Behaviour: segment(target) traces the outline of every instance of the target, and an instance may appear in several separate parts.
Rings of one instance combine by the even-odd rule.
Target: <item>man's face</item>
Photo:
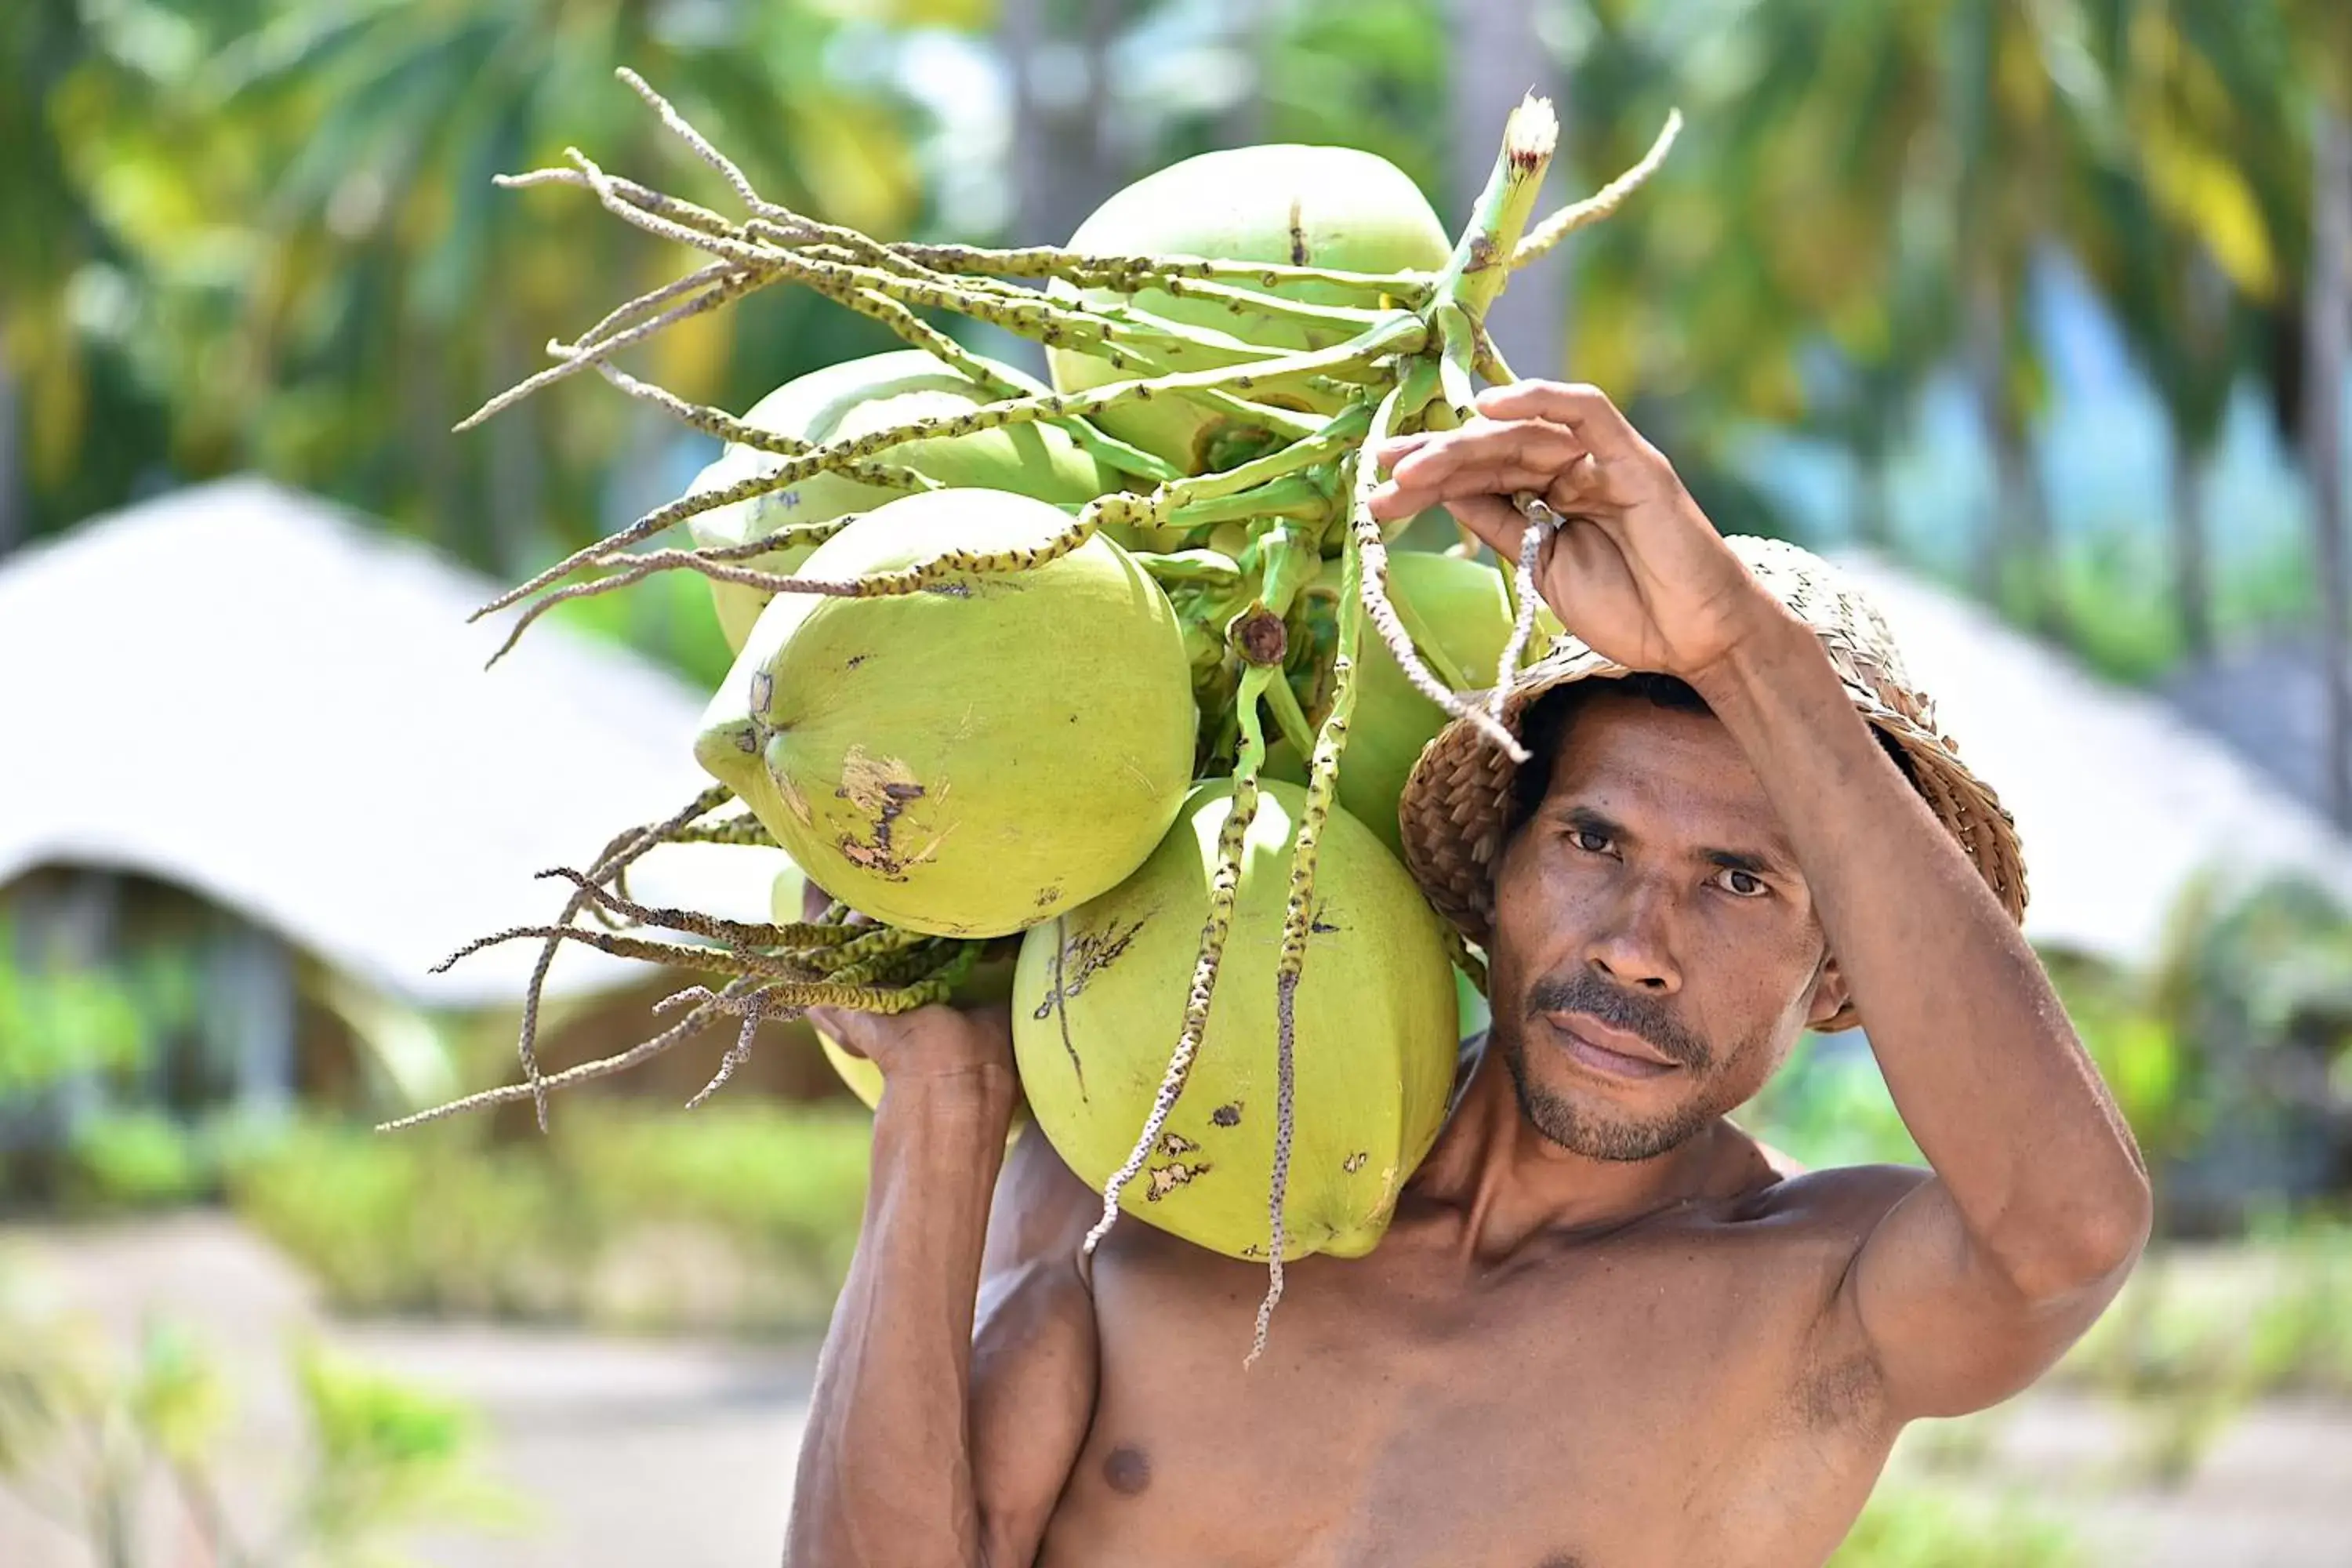
[[[1665,710],[1639,698],[1594,692],[1569,721],[1543,803],[1516,831],[1496,870],[1491,973],[1492,1026],[1528,1118],[1550,1141],[1591,1158],[1644,1160],[1674,1148],[1758,1092],[1806,1023],[1825,1020],[1843,1000],[1810,897],[1776,814],[1738,743],[1712,714]]]

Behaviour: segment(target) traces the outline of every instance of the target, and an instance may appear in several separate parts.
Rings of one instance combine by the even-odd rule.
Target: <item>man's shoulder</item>
[[[1777,1178],[1748,1194],[1736,1209],[1739,1219],[1820,1226],[1864,1234],[1905,1197],[1932,1179],[1932,1172],[1921,1167],[1898,1164],[1866,1164],[1811,1170],[1760,1143],[1759,1149]]]

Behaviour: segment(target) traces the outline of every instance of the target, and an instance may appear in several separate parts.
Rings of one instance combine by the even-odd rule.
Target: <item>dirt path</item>
[[[384,1370],[462,1396],[480,1409],[490,1433],[489,1469],[529,1499],[533,1519],[517,1534],[436,1536],[415,1542],[418,1557],[438,1568],[749,1568],[777,1563],[809,1386],[810,1347],[774,1348],[467,1326],[331,1322],[282,1258],[219,1215],[197,1215],[95,1230],[0,1229],[0,1245],[37,1258],[51,1284],[127,1335],[147,1312],[165,1311],[194,1325],[226,1363],[244,1403],[229,1503],[258,1511],[281,1477],[296,1420],[280,1359],[280,1336],[308,1331]],[[2134,1442],[2127,1418],[2096,1401],[2062,1390],[2041,1390],[1995,1414],[1981,1452],[1963,1469],[1926,1464],[1935,1441],[1907,1436],[1901,1466],[1972,1492],[2021,1495],[2074,1524],[2098,1568],[2344,1568],[2352,1563],[2352,1406],[2273,1402],[2241,1415],[2176,1491],[2118,1483],[2122,1458]],[[0,1563],[14,1568],[87,1568],[87,1553],[0,1489]],[[183,1542],[155,1558],[158,1568],[197,1568]],[[156,1542],[174,1544],[176,1529],[158,1502]]]

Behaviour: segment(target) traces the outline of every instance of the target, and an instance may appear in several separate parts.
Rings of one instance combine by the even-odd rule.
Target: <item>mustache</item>
[[[1544,977],[1530,985],[1525,1008],[1529,1018],[1550,1013],[1588,1016],[1607,1026],[1637,1036],[1675,1062],[1696,1070],[1710,1067],[1713,1056],[1705,1044],[1679,1025],[1658,1001],[1612,984],[1588,971]]]

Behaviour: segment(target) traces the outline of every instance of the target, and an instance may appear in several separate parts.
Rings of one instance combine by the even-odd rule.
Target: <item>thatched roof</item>
[[[2161,699],[2109,684],[2059,650],[2011,629],[1988,610],[1874,557],[1846,554],[1838,563],[1860,581],[1891,622],[1915,683],[1933,694],[1941,721],[1970,765],[1993,784],[2015,816],[2023,842],[2031,898],[2026,930],[2036,941],[2137,966],[2158,955],[2168,917],[2190,882],[2204,873],[2243,882],[2288,873],[2311,879],[2352,907],[2352,842],[2214,735],[2194,726]]]
[[[427,1005],[467,1006],[516,1000],[533,952],[530,943],[491,950],[435,977],[428,966],[474,935],[551,916],[562,892],[531,874],[552,865],[583,866],[620,828],[668,815],[708,784],[689,752],[703,695],[629,653],[544,621],[494,670],[482,668],[503,628],[465,621],[499,585],[318,500],[257,479],[232,479],[184,489],[89,523],[56,542],[0,560],[0,885],[39,864],[121,868],[192,889],[384,991]],[[768,857],[746,850],[688,847],[660,851],[634,883],[639,897],[764,919]],[[642,975],[638,967],[580,951],[555,966],[551,994],[598,991]]]

